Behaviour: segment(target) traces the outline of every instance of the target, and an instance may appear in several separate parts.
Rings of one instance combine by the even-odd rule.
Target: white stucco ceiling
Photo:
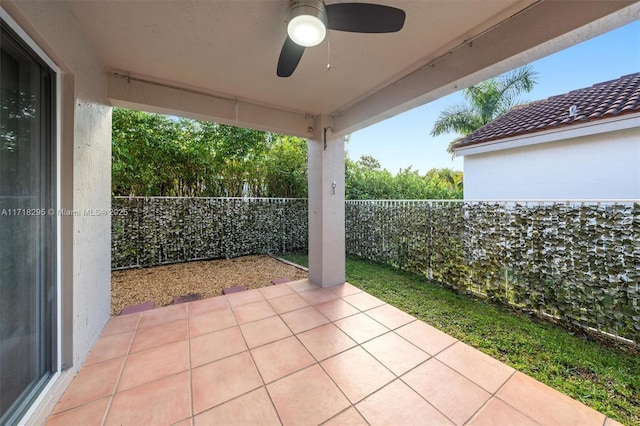
[[[576,1],[498,0],[366,0],[405,9],[407,17],[404,30],[391,34],[360,34],[331,31],[322,45],[307,49],[296,72],[290,78],[278,78],[275,72],[279,53],[286,35],[287,0],[122,1],[118,0],[87,1],[69,0],[69,6],[95,48],[107,71],[115,71],[141,79],[202,94],[213,94],[275,109],[306,114],[351,117],[343,127],[352,130],[429,100],[427,93],[452,92],[463,78],[548,40],[630,5],[631,1],[587,2],[581,8]],[[479,47],[472,51],[473,42],[468,45],[468,53],[456,49],[447,66],[428,72],[426,65],[472,38]],[[327,0],[327,5],[343,0]],[[518,24],[517,19],[523,20],[527,25]]]

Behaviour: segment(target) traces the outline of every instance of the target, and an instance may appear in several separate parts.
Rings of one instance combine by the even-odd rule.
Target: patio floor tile
[[[407,340],[431,355],[434,355],[458,341],[454,338],[421,321],[414,321],[394,331]]]
[[[123,333],[101,337],[92,349],[84,365],[86,366],[112,359],[122,357],[128,354],[135,333],[134,329]]]
[[[238,326],[195,337],[190,340],[191,358],[191,366],[196,367],[248,350],[243,337]]]
[[[297,335],[298,339],[302,342],[309,352],[314,356],[316,360],[321,361],[329,357],[337,354],[353,347],[357,344],[333,324],[327,324]]]
[[[490,393],[495,393],[509,378],[514,373],[514,369],[461,342],[457,342],[440,353],[435,357],[440,361],[447,365],[482,387]]]
[[[49,417],[44,426],[67,426],[72,425],[95,426],[101,426],[103,418],[110,400],[111,398],[107,397],[96,401],[82,405],[67,411]]]
[[[126,424],[135,425],[172,424],[191,416],[189,382],[189,372],[185,372],[171,376],[116,394],[106,419],[105,425],[122,425]]]
[[[122,316],[115,317],[110,320],[105,327],[101,335],[103,337],[109,336],[129,331],[133,331],[137,328],[141,313],[135,313]]]
[[[269,299],[269,302],[275,311],[280,314],[298,309],[309,306],[308,302],[296,293],[291,294],[275,298]]]
[[[297,339],[293,336],[288,338],[271,343],[252,350],[253,358],[265,383],[269,383],[316,363],[314,359]]]
[[[138,352],[156,347],[169,343],[183,340],[188,338],[188,333],[187,318],[151,327],[139,329],[136,334],[131,347],[131,353]]]
[[[319,288],[298,293],[302,297],[310,304],[314,305],[323,303],[332,300],[337,299],[338,295],[329,289],[327,288]]]
[[[82,368],[73,380],[71,385],[53,409],[53,413],[58,413],[76,407],[85,403],[97,400],[113,393],[124,362],[124,358],[119,358],[107,361]]]
[[[276,411],[265,389],[260,388],[195,416],[195,426],[223,426],[236,425],[240,426],[276,425],[280,424]]]
[[[461,425],[471,418],[477,410],[481,407],[491,398],[491,394],[435,359],[431,359],[402,377],[403,381],[425,398],[431,404],[444,414],[456,424]]]
[[[226,296],[229,304],[232,308],[238,306],[255,302],[264,301],[265,299],[260,291],[256,290],[248,290],[250,291],[245,291],[231,294]]]
[[[270,299],[279,297],[295,293],[295,291],[290,287],[286,285],[275,285],[273,286],[260,288],[259,290],[266,299]]]
[[[543,424],[569,424],[592,425],[602,425],[605,419],[604,415],[578,402],[517,371],[502,388],[497,392],[496,396],[521,412]]]
[[[328,288],[339,296],[342,297],[347,296],[353,294],[363,292],[360,289],[348,283],[344,283],[329,287],[326,288]]]
[[[399,376],[427,360],[430,356],[395,333],[392,332],[373,339],[361,346],[395,374]]]
[[[327,375],[319,366],[316,364],[268,385],[267,389],[275,406],[283,425],[317,425],[329,419],[349,406],[349,402]]]
[[[316,289],[319,287],[317,286],[307,279],[302,279],[304,280],[293,281],[282,285],[287,285],[291,288],[297,292],[300,292],[312,289]]]
[[[325,324],[329,322],[329,320],[312,306],[285,313],[280,316],[295,334],[300,333]]]
[[[355,408],[352,407],[336,416],[327,422],[322,425],[324,426],[368,426],[368,423],[362,417]]]
[[[190,313],[189,324],[189,333],[191,337],[216,331],[237,325],[233,312],[227,308],[220,309],[198,314],[193,316]]]
[[[335,324],[350,337],[358,343],[362,343],[389,331],[388,329],[369,317],[362,313],[336,321]]]
[[[228,309],[229,305],[226,298],[223,296],[216,296],[218,297],[213,297],[199,300],[188,303],[188,311],[190,317],[194,317],[204,313],[210,313],[217,310],[222,309]]]
[[[222,403],[226,402],[243,394],[261,387],[263,383],[248,351],[196,368],[192,369],[193,407],[195,415]]]
[[[342,390],[352,403],[356,403],[365,397],[371,394],[396,378],[396,377],[379,362],[360,347],[355,347],[322,362],[321,365],[338,386]]]
[[[539,424],[524,414],[497,398],[492,398],[468,424],[478,426],[511,425],[531,426]]]
[[[187,339],[182,341],[171,343],[149,350],[132,354],[128,358],[125,364],[118,386],[118,391],[120,391],[138,386],[174,374],[187,370],[189,368],[188,359],[189,348]]]
[[[334,321],[359,313],[359,311],[351,305],[345,302],[341,299],[336,299],[314,306],[318,310],[330,320]]]
[[[240,328],[247,344],[249,348],[254,348],[269,343],[273,342],[292,335],[291,331],[278,315],[246,324],[241,325]]]
[[[379,425],[448,424],[485,425],[572,424],[615,425],[619,424],[409,315],[348,284],[327,288],[314,287],[307,279],[289,283],[111,318],[80,370],[47,419],[47,425],[167,425],[178,426],[213,425]]]
[[[382,389],[356,405],[356,407],[368,423],[372,425],[416,425],[420,424],[439,425],[448,425],[453,423],[431,405],[424,400],[419,395],[400,380],[396,380]]]
[[[232,308],[235,317],[238,324],[242,324],[254,321],[276,315],[275,312],[266,300],[245,304]]]
[[[364,292],[360,292],[347,296],[343,297],[343,301],[344,300],[358,309],[362,311],[365,311],[384,304],[382,301]]]
[[[140,322],[138,326],[139,330],[143,328],[151,327],[187,318],[187,304],[181,304],[177,305],[172,305],[159,309],[144,311],[141,315]]]
[[[414,321],[416,320],[414,317],[388,304],[383,305],[367,311],[367,315],[379,322],[388,328],[392,330]]]

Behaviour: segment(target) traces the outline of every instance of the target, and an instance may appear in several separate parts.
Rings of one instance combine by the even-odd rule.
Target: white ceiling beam
[[[155,82],[128,76],[118,73],[109,73],[108,97],[112,105],[127,108],[214,122],[218,123],[307,138],[312,136],[315,117],[240,100],[196,92]]]
[[[441,57],[431,61],[416,71],[360,101],[345,110],[334,114],[336,134],[349,134],[469,86],[545,56],[638,19],[640,15],[640,1],[593,1],[578,7],[575,1],[550,1],[546,0],[535,4]]]

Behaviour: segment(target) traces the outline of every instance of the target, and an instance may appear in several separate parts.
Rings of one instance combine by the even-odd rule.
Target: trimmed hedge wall
[[[425,276],[463,293],[474,293],[562,323],[614,335],[640,344],[640,203],[511,202],[417,201],[347,201],[345,206],[346,252]],[[246,255],[299,250],[308,248],[308,208],[306,199],[168,198],[140,198],[114,197],[112,207],[112,269],[138,267],[202,259],[228,258]]]
[[[306,199],[262,199],[216,198],[114,197],[112,201],[112,269],[139,267],[204,259],[231,258],[239,256],[306,249],[308,245],[308,212]]]
[[[346,251],[425,276],[461,292],[472,292],[544,317],[551,317],[568,326],[575,326],[611,334],[640,344],[640,203],[609,204],[605,203],[559,203],[400,201],[346,201]]]

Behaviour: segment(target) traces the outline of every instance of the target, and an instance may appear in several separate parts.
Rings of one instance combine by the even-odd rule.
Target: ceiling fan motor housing
[[[288,36],[284,43],[278,60],[277,73],[278,77],[288,77],[292,75],[299,63],[306,48],[319,45],[324,39],[328,30],[356,33],[367,33],[376,34],[397,32],[403,28],[406,16],[404,10],[393,7],[377,4],[348,2],[325,5],[324,0],[290,0],[288,6],[288,19],[287,30]]]

